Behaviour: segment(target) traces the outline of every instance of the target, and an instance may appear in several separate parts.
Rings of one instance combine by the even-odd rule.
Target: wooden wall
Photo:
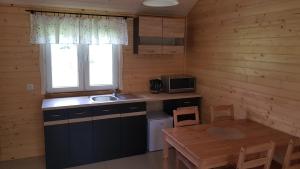
[[[205,118],[208,118],[208,106],[212,104],[234,103],[238,119],[247,117],[254,120],[277,129],[287,132],[294,135],[300,136],[300,26],[300,0],[200,0],[188,16],[188,35],[187,66],[188,72],[196,75],[198,79],[197,87],[199,92],[204,96],[204,106]]]
[[[29,37],[30,29],[29,14],[20,7],[9,7],[4,5],[0,5],[0,95],[0,161],[43,155],[44,153],[43,126],[43,122],[41,110],[41,104],[44,96],[41,93],[41,82],[39,62],[39,46],[29,44]],[[183,56],[138,56],[133,54],[132,35],[132,19],[128,20],[129,30],[129,45],[123,48],[123,87],[125,92],[133,92],[148,91],[148,80],[153,77],[156,77],[162,74],[175,73],[182,73],[184,67]],[[36,89],[32,92],[26,91],[26,84],[33,83]]]
[[[41,94],[41,89],[39,61],[39,47],[29,44],[29,18],[27,13],[25,13],[23,9],[15,8],[9,8],[0,6],[0,160],[5,160],[9,159],[26,157],[34,155],[39,155],[43,154],[43,140],[42,125],[41,102],[43,97]],[[35,90],[32,92],[26,92],[26,83],[30,83],[34,84]]]

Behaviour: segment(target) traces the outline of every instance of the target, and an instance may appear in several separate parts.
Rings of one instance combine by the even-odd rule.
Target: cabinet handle
[[[60,117],[61,115],[54,114],[54,115],[51,116],[53,117]]]
[[[87,112],[78,112],[80,113],[75,113],[75,115],[82,115],[86,113]]]
[[[138,107],[129,107],[130,110],[134,110],[138,109]]]
[[[110,109],[106,109],[101,111],[105,112],[110,112],[112,110]]]
[[[188,101],[186,101],[182,103],[186,104],[190,104],[192,103]]]

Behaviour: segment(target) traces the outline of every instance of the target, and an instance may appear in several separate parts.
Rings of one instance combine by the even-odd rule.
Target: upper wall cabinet
[[[143,54],[161,54],[170,55],[183,54],[184,52],[185,25],[185,19],[181,18],[154,17],[145,16],[141,16],[134,19],[134,53]]]
[[[162,29],[162,17],[150,17],[142,16],[140,17],[139,18],[139,36],[144,37],[162,37],[163,30]]]
[[[185,19],[177,18],[163,18],[163,37],[166,38],[184,38],[185,34]]]

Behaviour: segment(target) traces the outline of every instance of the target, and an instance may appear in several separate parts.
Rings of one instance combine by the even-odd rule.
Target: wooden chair
[[[210,109],[211,112],[210,117],[211,115],[210,121],[212,123],[216,121],[230,120],[234,120],[234,105],[232,104],[230,105],[226,105],[210,106]]]
[[[175,127],[180,127],[199,124],[200,120],[199,119],[199,113],[197,105],[192,107],[186,107],[178,108],[175,110],[173,110],[173,114],[174,124]],[[179,167],[179,162],[181,161],[188,169],[192,169],[196,168],[190,161],[183,156],[180,152],[176,151],[176,169],[180,168]],[[182,115],[194,115],[194,119],[182,120],[180,122],[179,118],[180,116],[184,116]]]
[[[184,107],[178,108],[175,110],[173,110],[174,125],[175,127],[179,127],[191,125],[195,125],[199,124],[200,120],[199,119],[199,113],[198,108],[197,106],[194,106],[190,107]],[[184,116],[185,115],[194,115],[194,119],[185,120],[181,120],[180,122],[179,118],[180,116]]]
[[[263,169],[270,169],[271,164],[274,152],[275,146],[274,142],[270,142],[264,144],[248,147],[242,147],[240,153],[237,165],[237,169],[249,169],[259,167],[263,167]]]
[[[283,169],[300,169],[300,140],[298,139],[291,139],[287,149],[283,164]]]

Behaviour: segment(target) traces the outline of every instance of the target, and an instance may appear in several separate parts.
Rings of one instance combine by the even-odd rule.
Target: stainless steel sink
[[[93,102],[111,102],[121,100],[129,100],[137,99],[141,98],[137,96],[132,94],[118,94],[115,96],[111,94],[109,95],[104,95],[90,96],[90,100]]]
[[[92,96],[90,97],[91,101],[96,102],[104,102],[117,101],[118,99],[118,98],[112,95],[99,95],[95,96]]]

